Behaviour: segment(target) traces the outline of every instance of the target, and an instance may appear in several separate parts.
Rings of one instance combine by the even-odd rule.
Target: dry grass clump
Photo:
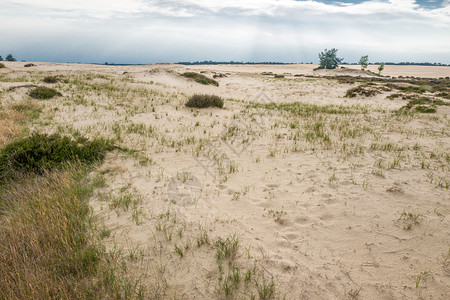
[[[0,149],[9,142],[8,141],[18,136],[22,131],[23,127],[19,124],[24,119],[23,113],[10,109],[6,109],[0,113]]]
[[[92,282],[85,280],[96,274],[101,254],[101,250],[95,243],[88,230],[89,207],[87,203],[87,199],[91,191],[91,187],[83,183],[82,172],[69,168],[65,171],[48,174],[43,177],[20,183],[10,184],[8,190],[0,194],[1,213],[0,220],[0,291],[0,299],[63,299],[84,298],[95,293],[95,289]]]
[[[45,78],[44,76],[43,82],[48,83],[57,83],[58,81],[58,77],[54,76],[46,76]]]
[[[0,190],[0,273],[0,299],[143,299],[145,290],[128,278],[125,270],[115,254],[106,252],[94,229],[88,201],[94,186],[87,181],[87,168],[77,164],[68,166],[63,170],[47,173],[39,177],[30,177],[24,176],[16,182],[9,185],[7,189]]]
[[[215,80],[207,77],[202,74],[201,74],[194,72],[186,72],[181,75],[184,76],[184,77],[192,79],[197,82],[206,85],[212,85],[219,86],[219,83]]]
[[[202,94],[194,94],[188,101],[186,104],[187,107],[202,108],[212,107],[216,107],[223,108],[224,102],[222,98],[218,96],[214,95]]]

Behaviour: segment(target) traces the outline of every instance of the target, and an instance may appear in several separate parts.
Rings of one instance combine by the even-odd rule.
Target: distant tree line
[[[13,56],[12,54],[8,54],[5,58],[5,61],[8,61],[13,62],[17,60],[13,57]],[[0,57],[0,61],[3,61],[3,57],[1,55]]]
[[[450,66],[450,64],[436,63],[422,62],[418,63],[412,62],[401,62],[397,63],[391,62],[384,62],[384,65],[411,65],[430,66]],[[357,65],[360,63],[354,63],[342,62],[341,65]],[[370,65],[378,65],[383,64],[380,62],[376,62],[372,63],[367,63]]]
[[[175,64],[188,65],[217,65],[221,64],[246,65],[254,65],[258,64],[269,65],[284,65],[293,64],[295,63],[277,62],[246,62],[240,61],[242,62],[232,61],[214,61],[208,60],[210,61],[206,61],[186,62],[179,62]]]

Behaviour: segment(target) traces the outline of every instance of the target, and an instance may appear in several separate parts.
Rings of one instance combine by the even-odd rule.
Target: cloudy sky
[[[398,62],[402,61],[450,63],[450,0],[343,0],[339,1],[319,0],[223,0],[219,1],[201,0],[42,0],[0,0],[0,55],[4,57],[11,52],[19,60],[69,62],[151,63],[206,60],[225,61],[259,61],[318,62],[318,53],[325,48],[337,48],[339,56],[347,62],[355,62],[363,55],[369,55],[369,62],[386,61]]]

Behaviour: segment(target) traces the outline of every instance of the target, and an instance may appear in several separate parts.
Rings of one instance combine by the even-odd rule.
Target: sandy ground
[[[233,281],[229,298],[243,299],[262,298],[273,279],[276,299],[447,299],[450,294],[450,133],[449,106],[439,106],[436,114],[395,114],[408,100],[386,98],[392,90],[370,97],[344,98],[346,91],[355,85],[319,77],[325,75],[366,75],[347,70],[313,72],[314,65],[260,66],[184,66],[168,64],[141,66],[104,66],[73,64],[36,63],[36,67],[26,68],[18,63],[6,63],[7,69],[0,69],[1,107],[25,100],[29,88],[7,89],[14,86],[32,84],[52,86],[61,91],[64,96],[40,102],[44,110],[40,119],[31,126],[36,130],[114,138],[118,144],[139,151],[135,153],[118,151],[109,154],[105,163],[92,173],[93,177],[104,176],[105,186],[97,190],[92,200],[93,209],[99,223],[111,234],[105,238],[108,246],[126,254],[128,264],[136,278],[147,286],[148,297],[166,299],[225,299],[227,277],[240,272],[239,282]],[[386,66],[384,76],[450,77],[450,67]],[[225,108],[191,109],[183,105],[193,93],[211,93],[225,98]],[[227,76],[218,78],[219,87],[201,85],[178,75],[186,71],[204,72],[207,77],[222,73]],[[271,103],[299,103],[312,108],[311,114],[296,114],[264,105]],[[228,239],[238,241],[237,252],[221,261],[217,259],[220,243]],[[49,75],[57,75],[68,80],[55,84],[42,84],[41,79]],[[348,115],[321,111],[326,104],[348,109]],[[261,72],[286,75],[284,79],[276,79]]]

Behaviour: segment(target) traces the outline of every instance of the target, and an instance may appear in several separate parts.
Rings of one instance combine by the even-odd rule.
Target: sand
[[[110,249],[121,249],[133,276],[147,286],[148,297],[164,299],[225,299],[224,280],[238,268],[242,279],[231,288],[231,298],[242,299],[262,297],[261,286],[269,287],[273,279],[276,299],[446,299],[450,293],[450,192],[450,135],[449,106],[439,106],[435,114],[398,115],[394,112],[407,104],[407,100],[386,98],[393,90],[369,97],[344,98],[347,89],[357,86],[319,77],[330,75],[367,76],[350,70],[313,71],[314,65],[256,66],[217,65],[211,66],[185,66],[169,64],[130,66],[36,63],[37,67],[23,68],[24,63],[6,63],[7,69],[0,70],[3,107],[26,99],[28,87],[6,92],[10,87],[32,83],[53,86],[62,92],[64,96],[41,102],[43,114],[31,127],[35,130],[110,137],[122,146],[138,150],[135,154],[118,151],[108,154],[105,163],[92,172],[91,177],[104,176],[105,186],[96,190],[91,202],[98,223],[111,233],[105,240]],[[450,77],[450,67],[387,66],[382,74],[386,76]],[[350,114],[312,112],[309,116],[263,106],[272,102],[277,104],[302,103],[316,108],[331,105],[347,108]],[[225,108],[191,109],[183,105],[193,93],[217,94],[225,99]],[[220,73],[227,76],[216,78],[220,87],[202,85],[180,76],[185,71],[201,72],[210,77]],[[220,241],[237,239],[240,245],[234,256],[218,263],[217,257]],[[57,75],[67,79],[68,83],[44,84],[39,81],[46,75]],[[286,75],[284,79],[276,79],[261,72]],[[243,275],[249,271],[253,277],[246,283]],[[26,77],[18,82],[3,79]]]

